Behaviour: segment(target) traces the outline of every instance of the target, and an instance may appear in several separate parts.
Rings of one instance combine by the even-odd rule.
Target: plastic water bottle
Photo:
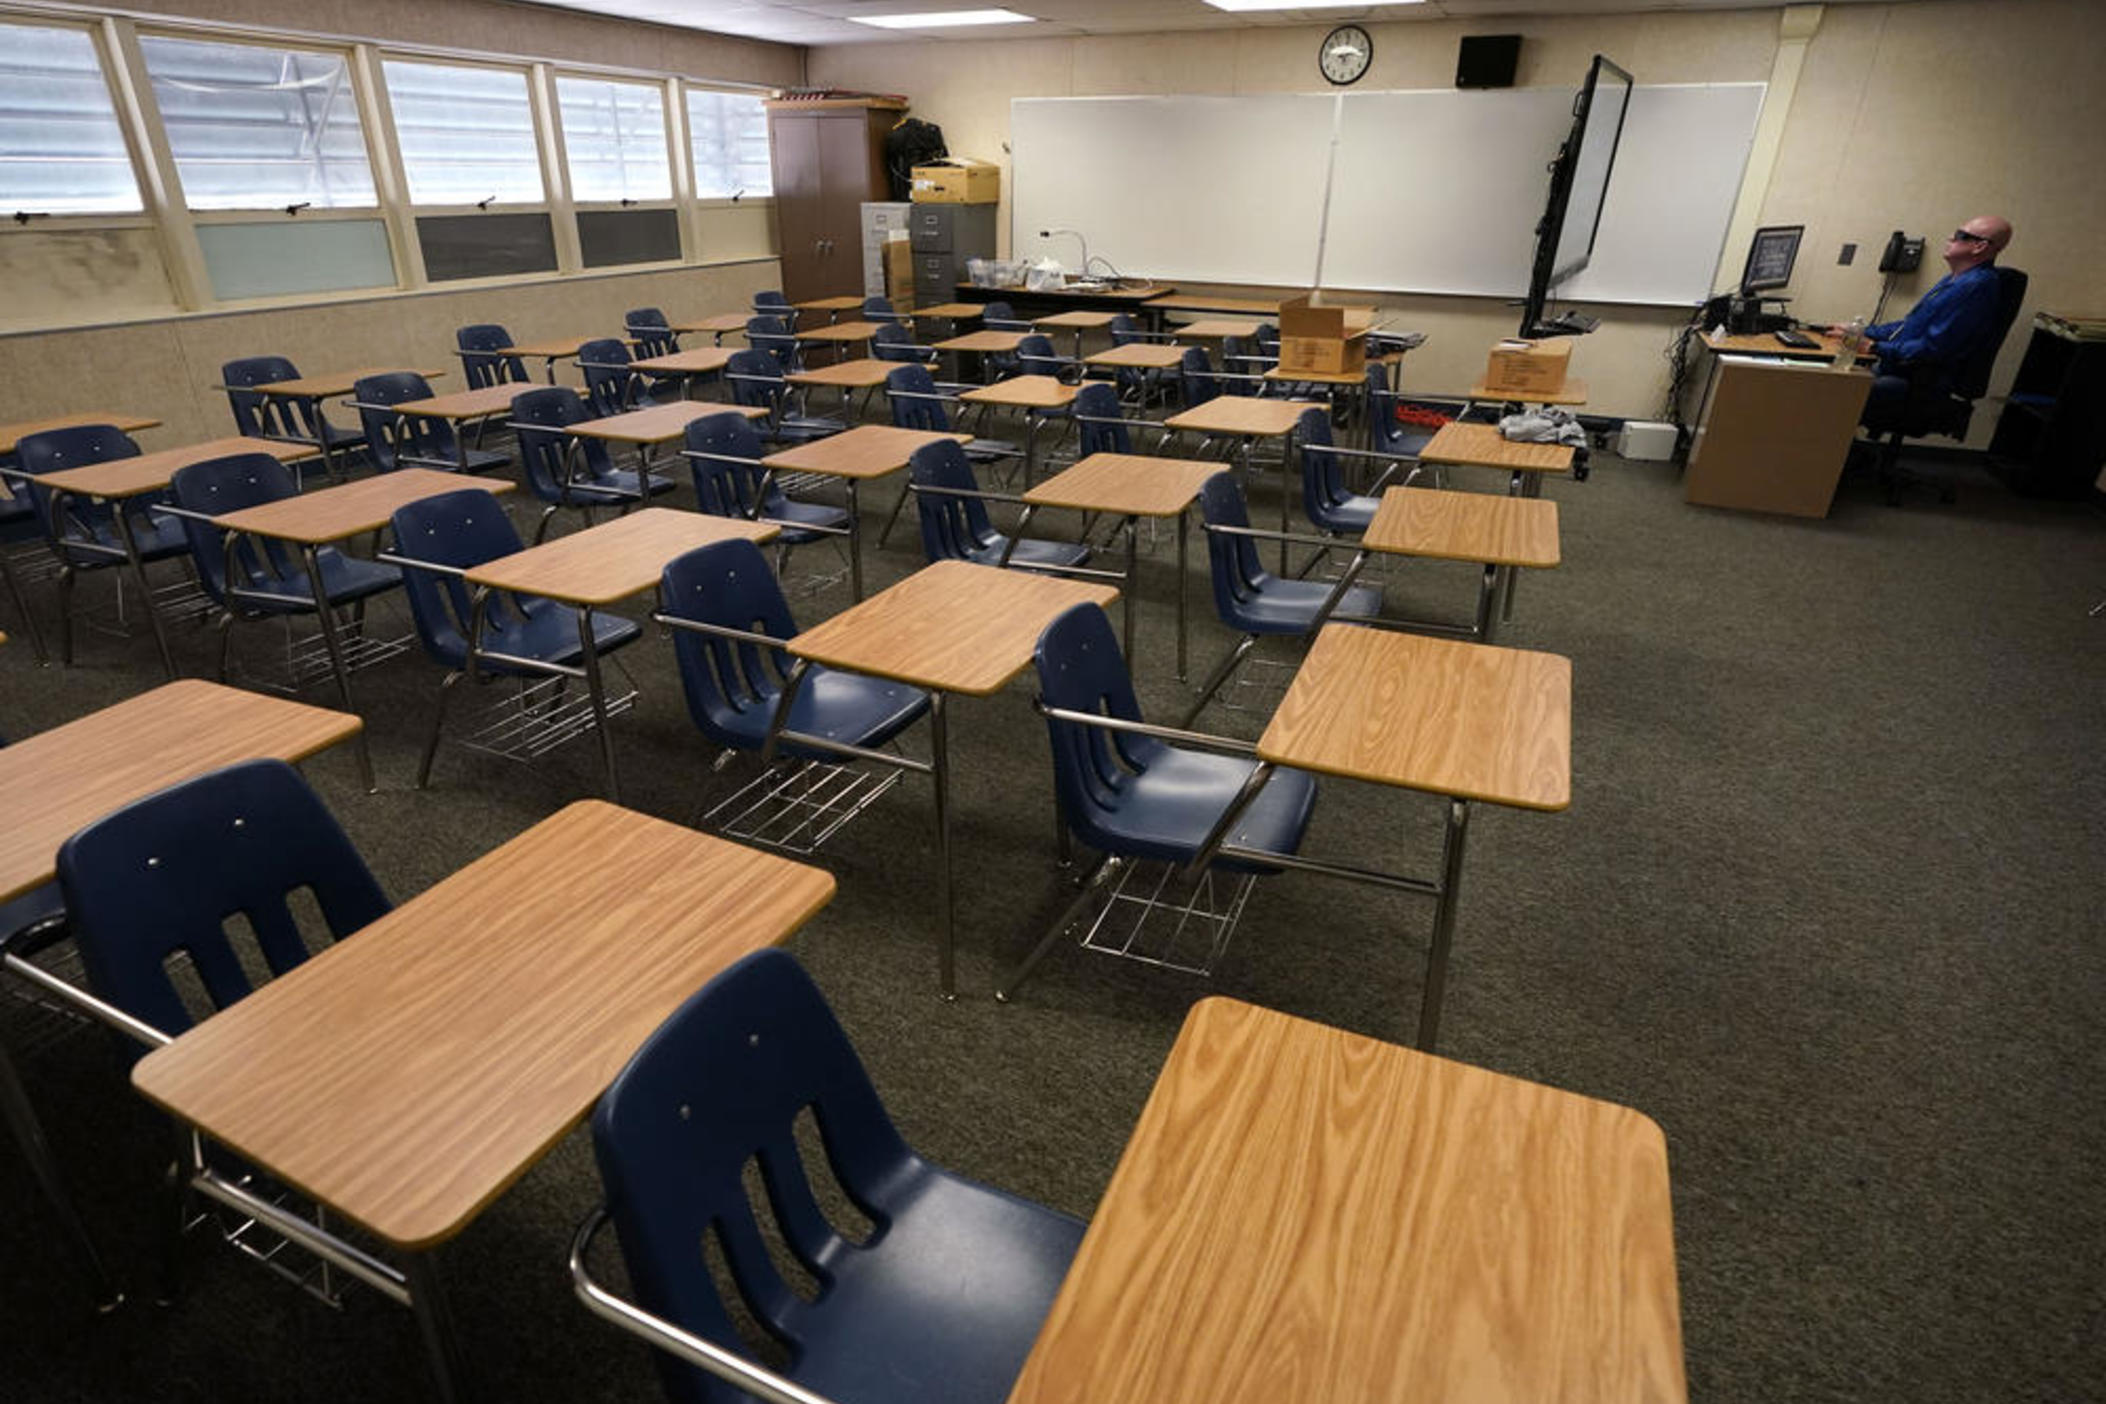
[[[1865,324],[1862,317],[1853,317],[1840,334],[1838,347],[1831,364],[1831,369],[1839,371],[1849,371],[1855,368],[1858,349],[1862,343]]]

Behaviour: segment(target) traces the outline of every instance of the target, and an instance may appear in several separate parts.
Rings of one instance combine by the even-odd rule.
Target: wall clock
[[[1319,52],[1319,67],[1324,77],[1334,85],[1347,85],[1358,81],[1366,72],[1371,62],[1372,42],[1366,30],[1360,26],[1348,24],[1335,28],[1322,41]]]

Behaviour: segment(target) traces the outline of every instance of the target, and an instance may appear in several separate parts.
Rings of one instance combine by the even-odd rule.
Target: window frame
[[[0,33],[7,27],[60,29],[86,33],[99,68],[104,90],[126,152],[140,209],[132,211],[28,211],[28,220],[17,219],[15,210],[0,210],[0,235],[60,231],[86,231],[100,228],[121,229],[153,228],[158,226],[146,160],[117,75],[122,57],[113,51],[107,26],[99,19],[61,12],[0,8]]]

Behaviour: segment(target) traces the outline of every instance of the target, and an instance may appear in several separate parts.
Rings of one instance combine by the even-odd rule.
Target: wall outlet
[[[1839,266],[1848,266],[1852,264],[1858,247],[1856,243],[1843,243],[1841,248],[1838,260]]]

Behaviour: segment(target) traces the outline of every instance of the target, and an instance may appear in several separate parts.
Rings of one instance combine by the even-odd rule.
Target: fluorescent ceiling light
[[[1346,9],[1361,8],[1349,0],[1204,0],[1213,7],[1227,12],[1241,12],[1310,9]],[[1366,0],[1372,5],[1379,6],[1422,3],[1422,0]]]
[[[1035,22],[1033,17],[1012,12],[1005,9],[983,9],[954,11],[882,15],[876,16],[852,16],[855,22],[881,28],[904,29],[991,25]]]

